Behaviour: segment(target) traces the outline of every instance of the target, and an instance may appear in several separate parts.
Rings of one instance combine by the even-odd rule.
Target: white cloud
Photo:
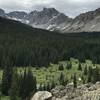
[[[91,10],[93,10],[99,7],[100,7],[100,0],[0,0],[0,8],[2,8],[6,10],[7,11],[20,10],[27,11],[31,11],[36,9],[40,10],[44,7],[54,7],[60,11],[66,14],[66,15],[73,16],[71,17],[78,15],[80,13],[85,12]]]

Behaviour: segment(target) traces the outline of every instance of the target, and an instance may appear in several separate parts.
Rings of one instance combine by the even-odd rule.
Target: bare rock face
[[[0,9],[0,16],[4,17],[5,15],[5,11],[2,9]]]
[[[96,32],[100,31],[100,27],[99,29],[100,25],[100,8],[96,9],[95,11],[91,11],[81,14],[72,20],[71,24],[66,28],[62,31],[64,32],[91,32],[96,31]]]
[[[31,25],[33,27],[37,28],[44,29],[52,31],[58,31],[62,33],[66,33],[79,32],[95,32],[93,31],[97,32],[100,31],[100,8],[96,9],[95,11],[91,11],[84,13],[80,14],[80,15],[75,17],[74,19],[70,18],[64,14],[62,13],[61,13],[54,8],[43,8],[43,10],[39,11],[36,10],[29,13],[17,11],[15,11],[8,13],[4,13],[6,12],[2,9],[0,9],[0,16],[15,20],[19,21],[26,24]]]
[[[0,9],[0,16],[3,16],[7,18],[22,22],[23,23],[30,25],[33,27],[38,28],[49,30],[53,31],[55,30],[59,30],[59,31],[63,29],[66,25],[70,23],[72,19],[65,15],[66,14],[61,13],[54,8],[43,8],[43,10],[39,11],[36,10],[29,13],[17,11],[15,11],[8,13],[4,13],[4,10]]]
[[[31,100],[50,100],[52,96],[52,94],[50,92],[46,91],[40,91],[36,93],[35,94],[32,98]]]
[[[79,86],[75,89],[75,87],[74,89],[72,85],[68,85],[65,87],[57,87],[51,91],[52,95],[53,95],[52,100],[100,100],[100,82],[95,83],[97,84],[87,84]]]

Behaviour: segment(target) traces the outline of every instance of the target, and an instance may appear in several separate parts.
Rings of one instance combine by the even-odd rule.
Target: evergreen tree
[[[93,78],[92,82],[95,83],[98,81],[100,81],[100,76],[99,71],[100,71],[98,67],[96,67],[93,71]]]
[[[77,78],[76,74],[74,74],[73,79],[74,88],[77,88]]]
[[[38,91],[43,91],[43,85],[41,83],[38,89]]]
[[[47,87],[45,83],[43,86],[43,90],[46,91],[47,89]]]
[[[36,84],[37,85],[36,77],[32,75],[34,74],[32,73],[31,69],[28,69],[28,71],[25,70],[24,75],[22,79],[20,90],[21,95],[20,93],[20,95],[22,99],[24,99],[29,98],[31,94],[36,92],[37,88]]]
[[[59,65],[59,69],[60,71],[64,70],[64,69],[63,65]]]
[[[65,80],[65,77],[63,73],[61,71],[59,82],[60,80],[60,85],[64,85],[63,86],[67,85],[67,80]]]
[[[84,75],[87,75],[88,73],[87,65],[86,67],[85,65],[84,71]]]
[[[12,77],[12,82],[10,90],[10,100],[20,100],[19,96],[18,98],[19,94],[19,73],[18,75],[17,70],[14,70],[13,79]]]
[[[47,91],[50,91],[51,90],[51,86],[50,83],[47,83]]]
[[[78,68],[78,70],[82,71],[82,68],[81,63],[79,63]]]
[[[55,88],[56,85],[54,81],[52,81],[51,85],[51,89]]]
[[[9,93],[8,93],[10,88],[11,88],[12,79],[13,73],[13,68],[10,66],[8,66],[4,68],[3,73],[2,80],[2,84],[1,88],[2,94],[7,96]]]
[[[67,69],[68,70],[72,68],[72,63],[71,62],[67,62],[66,70]]]
[[[93,71],[92,67],[90,66],[88,70],[87,82],[91,82],[92,81],[92,77]]]
[[[81,78],[83,82],[84,85],[86,82],[86,77],[85,79],[84,75],[82,75]]]

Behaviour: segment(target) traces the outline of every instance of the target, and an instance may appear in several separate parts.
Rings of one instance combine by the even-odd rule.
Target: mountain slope
[[[11,19],[22,22],[23,23],[30,25],[33,27],[38,28],[49,30],[53,31],[54,30],[62,30],[62,29],[65,25],[70,23],[72,19],[56,10],[55,8],[45,8],[41,11],[36,11],[36,10],[29,13],[24,12],[14,11],[9,13],[5,13],[4,10],[0,9],[0,16],[1,16]]]
[[[62,35],[58,33],[47,31],[45,30],[32,28],[31,26],[23,24],[20,22],[3,18],[0,17],[0,67],[9,66],[48,66],[50,62],[55,63],[56,63],[63,58],[63,49],[64,50],[63,46],[65,45],[66,41],[65,35]],[[60,43],[61,45],[58,44]],[[59,52],[61,52],[62,50],[62,53]]]
[[[95,11],[91,11],[81,14],[74,19],[73,20],[70,25],[66,28],[65,27],[64,32],[87,32],[100,31],[100,8],[96,9]]]
[[[41,11],[36,11],[36,10],[29,13],[16,11],[8,13],[5,13],[4,10],[0,9],[0,16],[15,20],[16,20],[29,25],[36,28],[44,29],[52,31],[57,31],[66,33],[71,32],[69,33],[74,32],[92,32],[96,31],[96,32],[100,31],[100,8],[96,9],[95,11],[91,11],[81,14],[80,15],[75,17],[74,19],[70,18],[62,13],[61,13],[54,8],[45,8]]]
[[[21,23],[16,21],[3,18],[0,17],[0,67],[7,66],[48,66],[50,62],[51,63],[58,63],[58,61],[69,59],[71,57],[73,57],[79,59],[80,61],[84,61],[86,59],[90,59],[94,62],[96,63],[100,63],[100,33],[79,33],[73,34],[75,33],[69,34],[60,34],[56,32],[52,32],[45,30],[32,28],[31,26],[24,24]]]

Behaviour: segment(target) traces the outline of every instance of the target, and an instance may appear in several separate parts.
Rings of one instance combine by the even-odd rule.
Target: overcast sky
[[[50,8],[48,7],[53,7],[60,11],[61,12],[62,12],[71,17],[74,17],[79,14],[87,11],[93,10],[100,7],[100,0],[0,0],[0,8],[2,8],[6,10],[6,12],[17,10],[25,11],[29,12],[30,11],[37,10],[41,10],[44,8],[42,7],[46,7]]]

